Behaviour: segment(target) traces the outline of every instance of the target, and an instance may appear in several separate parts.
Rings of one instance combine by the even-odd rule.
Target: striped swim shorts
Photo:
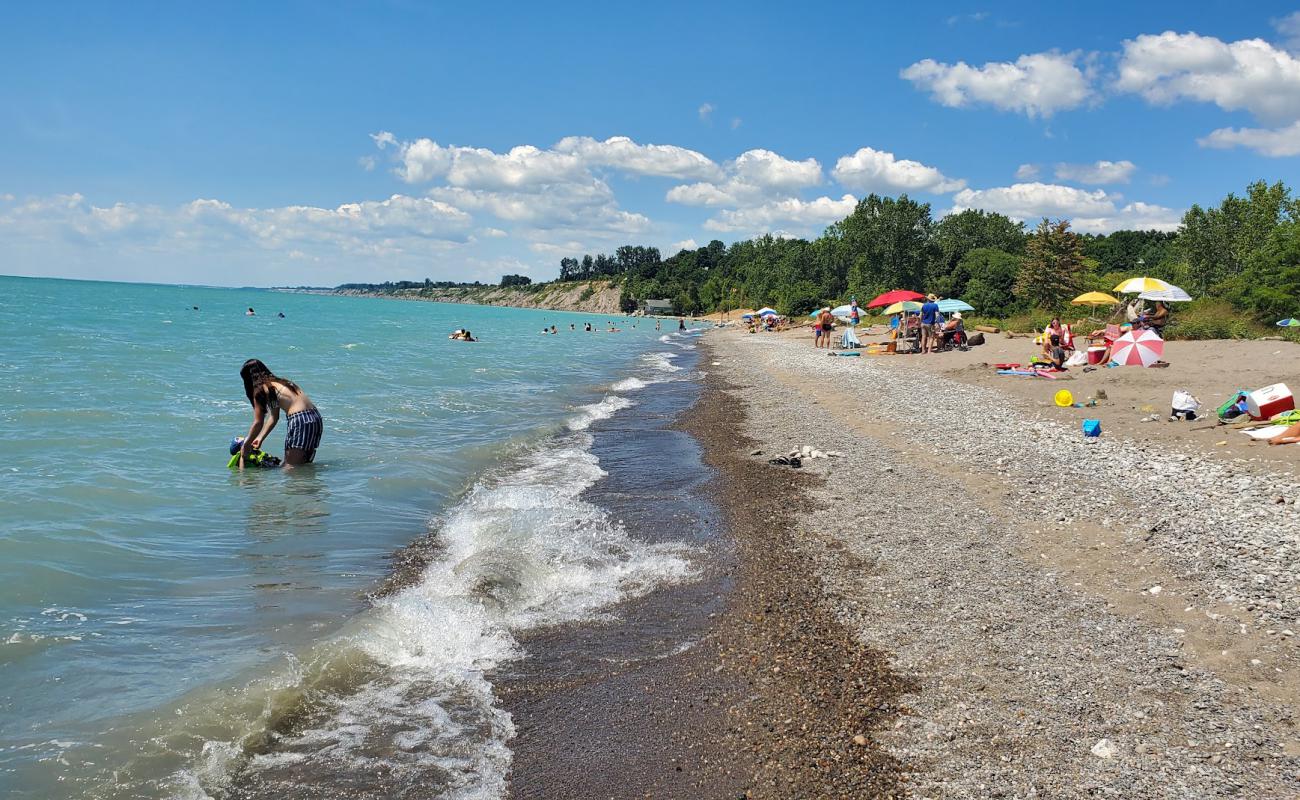
[[[306,460],[310,463],[314,458],[315,452],[319,445],[323,434],[323,420],[318,410],[313,408],[288,415],[285,449],[299,449],[306,452]]]

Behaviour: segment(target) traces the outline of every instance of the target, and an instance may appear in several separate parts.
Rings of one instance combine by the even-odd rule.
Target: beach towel
[[[1274,438],[1283,434],[1287,428],[1279,425],[1271,425],[1264,427],[1240,431],[1253,439],[1260,440],[1266,440]]]
[[[860,347],[862,343],[852,328],[846,328],[843,332],[841,338],[841,347],[845,349]]]

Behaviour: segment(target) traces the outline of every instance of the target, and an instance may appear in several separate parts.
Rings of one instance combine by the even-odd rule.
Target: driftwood
[[[999,328],[995,326],[983,325],[973,326],[975,330],[987,333],[994,334],[1001,332]]]

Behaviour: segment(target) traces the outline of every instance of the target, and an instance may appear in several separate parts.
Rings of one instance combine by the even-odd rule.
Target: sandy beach
[[[832,614],[856,642],[883,658],[893,686],[905,686],[897,712],[871,717],[867,748],[902,771],[897,784],[916,797],[1293,797],[1300,793],[1300,739],[1293,724],[1300,683],[1297,667],[1300,591],[1295,570],[1300,495],[1290,468],[1296,449],[1244,444],[1239,433],[1200,429],[1204,423],[1137,422],[1149,403],[1166,416],[1169,393],[1178,386],[1218,403],[1217,387],[1296,379],[1261,363],[1295,364],[1292,346],[1273,342],[1173,343],[1165,370],[1112,369],[1075,377],[1068,383],[992,377],[978,364],[1033,352],[1025,339],[999,340],[966,353],[923,357],[829,358],[800,335],[749,335],[725,329],[712,334],[703,364],[714,382],[702,402],[744,408],[735,440],[706,442],[768,469],[774,489],[788,473],[797,483],[787,514],[774,520],[796,563],[811,563],[813,603]],[[1088,413],[1104,420],[1102,440],[1086,445],[1077,429],[1083,410],[1049,407],[1051,393],[1064,385],[1084,395],[1103,385],[1111,400]],[[767,465],[767,459],[805,445],[844,456],[804,461],[800,469]],[[842,796],[813,780],[778,796]],[[763,497],[731,504],[732,515]]]

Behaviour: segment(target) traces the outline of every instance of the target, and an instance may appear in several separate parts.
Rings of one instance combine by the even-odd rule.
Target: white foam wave
[[[679,354],[672,352],[654,352],[642,356],[642,360],[652,368],[662,372],[680,372],[683,368],[672,363],[672,359],[677,358]]]
[[[630,391],[644,388],[650,384],[647,381],[637,377],[629,377],[613,383],[610,388],[614,391]]]
[[[619,395],[608,395],[599,402],[579,407],[577,415],[568,421],[569,430],[578,431],[585,430],[597,421],[608,418],[620,410],[634,405],[633,401]]]
[[[499,708],[485,672],[522,654],[514,635],[521,629],[598,618],[609,605],[693,575],[687,545],[648,544],[633,538],[602,509],[582,499],[582,493],[606,474],[590,449],[592,436],[580,430],[550,441],[526,455],[514,470],[478,484],[436,527],[440,553],[415,585],[378,600],[327,645],[337,662],[341,651],[359,654],[346,659],[378,666],[362,687],[327,698],[325,717],[279,740],[271,755],[258,755],[246,764],[248,773],[268,787],[318,768],[347,774],[402,773],[443,776],[436,795],[476,800],[501,797],[506,792],[514,727],[509,714]],[[631,402],[615,394],[585,408],[583,419],[604,417]],[[184,783],[212,784],[211,765],[199,764]],[[225,762],[229,751],[213,746],[212,762]]]

